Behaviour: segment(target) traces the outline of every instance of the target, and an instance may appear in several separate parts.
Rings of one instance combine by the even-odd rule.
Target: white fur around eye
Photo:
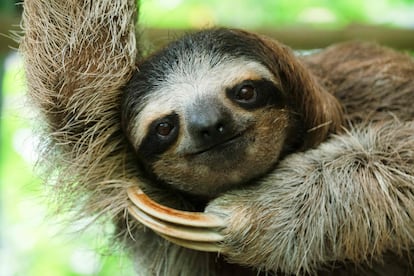
[[[233,86],[247,79],[267,79],[276,82],[271,72],[264,66],[257,62],[243,59],[224,59],[212,67],[209,61],[213,57],[206,56],[192,59],[188,59],[188,62],[182,62],[169,72],[165,72],[165,79],[156,84],[157,90],[150,92],[146,100],[146,105],[135,120],[133,128],[134,145],[138,147],[145,136],[149,125],[155,120],[174,112],[178,114],[182,120],[185,120],[185,107],[198,100],[203,100],[204,97],[216,97],[220,99],[223,97],[225,89]]]

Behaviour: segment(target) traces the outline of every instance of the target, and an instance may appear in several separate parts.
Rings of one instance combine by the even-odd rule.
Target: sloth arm
[[[327,265],[344,262],[359,264],[379,260],[386,253],[400,254],[412,248],[414,243],[414,122],[399,122],[395,120],[362,127],[355,127],[345,134],[335,136],[315,149],[289,156],[276,169],[257,184],[246,188],[226,193],[209,204],[205,212],[215,214],[226,219],[228,226],[223,230],[224,238],[222,249],[231,261],[265,270],[279,270],[289,273],[313,272]]]
[[[108,211],[113,215],[121,215],[127,204],[113,204],[117,202],[128,202],[125,190],[136,173],[133,168],[128,167],[130,155],[126,140],[121,130],[119,114],[120,88],[127,82],[135,67],[135,61],[137,54],[135,28],[137,10],[135,0],[101,0],[97,1],[85,0],[62,1],[58,0],[43,1],[39,0],[25,1],[22,23],[24,34],[20,40],[20,52],[23,56],[30,103],[36,106],[45,125],[42,144],[43,148],[41,166],[52,169],[51,177],[46,179],[58,190],[56,194],[63,207],[70,210],[76,208],[82,211],[82,215],[101,214]]]

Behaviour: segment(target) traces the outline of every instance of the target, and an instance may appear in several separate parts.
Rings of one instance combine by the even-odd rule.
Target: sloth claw
[[[204,242],[190,241],[178,238],[165,235],[158,233],[161,236],[165,239],[180,246],[195,250],[207,252],[222,252],[222,248],[220,247],[218,243],[210,242]]]
[[[219,233],[219,228],[224,227],[226,223],[222,219],[216,216],[199,212],[192,212],[176,210],[159,204],[150,199],[144,192],[137,187],[132,187],[128,189],[128,196],[131,202],[128,208],[129,213],[136,219],[143,224],[156,232],[167,240],[179,245],[185,247],[201,251],[216,252],[220,251],[219,243],[224,239],[223,235]]]

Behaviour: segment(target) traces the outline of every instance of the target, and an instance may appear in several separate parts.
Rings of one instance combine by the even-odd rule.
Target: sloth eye
[[[160,122],[156,127],[156,131],[158,135],[163,136],[168,136],[172,131],[174,127],[175,126],[168,122]]]
[[[155,160],[160,155],[169,149],[177,141],[179,133],[180,127],[180,123],[179,116],[174,112],[170,114],[155,120],[150,124],[147,130],[147,133],[139,146],[136,150],[138,155],[144,162],[148,162],[151,160]]]
[[[179,124],[178,115],[174,113],[161,118],[160,118],[152,123],[150,128],[150,132],[155,139],[160,139],[165,142],[166,142],[174,138],[175,136],[177,136],[172,134],[177,134],[178,130],[177,127]]]
[[[279,106],[281,107],[286,105],[285,97],[283,91],[278,87],[271,81],[266,79],[261,79],[257,80],[246,80],[232,87],[226,88],[226,96],[235,103],[241,107],[247,110],[252,110],[268,106]]]
[[[244,85],[237,91],[235,96],[236,100],[246,102],[254,101],[257,95],[256,93],[256,89],[251,85]]]

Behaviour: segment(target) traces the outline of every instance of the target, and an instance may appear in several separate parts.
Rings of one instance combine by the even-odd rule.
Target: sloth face
[[[138,160],[148,175],[163,183],[187,193],[205,196],[214,196],[221,192],[261,176],[273,168],[283,154],[297,147],[302,133],[297,115],[290,104],[289,97],[280,80],[265,64],[255,57],[255,48],[244,41],[235,41],[234,38],[216,37],[221,34],[216,30],[191,35],[171,44],[165,49],[150,57],[138,65],[138,69],[126,87],[123,99],[122,114],[124,130],[134,150]]]

